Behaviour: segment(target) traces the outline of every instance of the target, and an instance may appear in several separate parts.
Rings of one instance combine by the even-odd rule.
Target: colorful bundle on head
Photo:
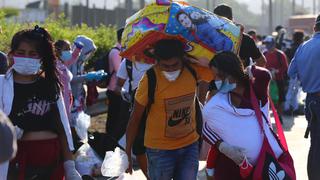
[[[148,63],[153,63],[154,59],[149,55],[152,54],[152,48],[154,43],[161,39],[178,39],[185,43],[185,52],[196,59],[208,62],[213,58],[216,53],[224,51],[232,51],[236,53],[238,52],[242,35],[241,28],[237,26],[227,19],[220,17],[208,11],[192,6],[185,2],[172,2],[169,0],[156,0],[156,2],[146,6],[146,7],[127,19],[125,29],[122,38],[122,44],[125,50],[120,54],[124,57],[136,61],[142,61]]]

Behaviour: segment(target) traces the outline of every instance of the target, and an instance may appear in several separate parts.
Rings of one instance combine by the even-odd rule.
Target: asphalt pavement
[[[289,151],[291,154],[294,160],[295,168],[296,170],[297,180],[307,180],[307,172],[306,168],[307,164],[307,157],[310,144],[310,139],[305,139],[304,136],[305,131],[307,124],[307,123],[304,116],[295,116],[297,117],[289,116],[283,116],[283,122],[284,120],[283,126],[289,149]],[[142,170],[135,170],[131,176],[127,174],[120,178],[122,179],[131,180],[142,180],[146,179],[141,171]],[[205,174],[204,170],[205,166],[205,162],[201,161],[200,163],[198,179],[201,180],[205,180]]]

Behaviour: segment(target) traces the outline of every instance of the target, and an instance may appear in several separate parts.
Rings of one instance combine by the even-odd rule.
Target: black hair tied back
[[[39,37],[43,38],[43,40],[51,42],[53,42],[53,40],[46,30],[42,27],[41,27],[38,25],[36,25],[32,31],[32,33],[36,36],[41,36]]]

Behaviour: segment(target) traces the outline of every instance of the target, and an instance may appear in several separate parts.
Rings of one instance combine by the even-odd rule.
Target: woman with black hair
[[[18,139],[18,151],[17,155],[10,165],[9,170],[9,178],[20,179],[51,179],[58,180],[64,177],[68,180],[77,180],[81,178],[75,168],[75,164],[72,158],[72,154],[73,146],[70,128],[61,91],[61,84],[57,76],[56,62],[56,58],[53,45],[53,41],[49,33],[44,29],[37,26],[33,29],[27,29],[17,32],[14,36],[11,43],[11,49],[9,56],[11,67],[7,74],[0,77],[0,83],[2,86],[0,89],[0,107],[9,117],[16,128]]]
[[[244,163],[251,167],[256,165],[263,142],[263,136],[261,136],[261,131],[251,99],[250,90],[251,85],[260,105],[261,112],[265,115],[266,119],[263,120],[265,134],[274,153],[277,158],[283,153],[283,151],[273,134],[270,127],[268,92],[268,87],[271,77],[270,73],[266,69],[254,66],[250,66],[245,70],[238,56],[231,52],[223,52],[216,55],[210,63],[210,67],[216,75],[215,84],[217,88],[217,92],[208,102],[204,107],[203,112],[204,123],[203,133],[206,141],[213,145],[207,162],[213,166],[207,168],[208,175],[213,176],[217,179],[241,179],[252,178],[251,174],[241,174],[240,167]],[[250,86],[251,79],[253,81]]]

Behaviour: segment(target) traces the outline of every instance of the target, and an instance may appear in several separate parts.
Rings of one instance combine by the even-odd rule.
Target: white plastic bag
[[[76,121],[75,129],[82,143],[83,141],[84,143],[88,141],[88,135],[87,131],[90,126],[90,116],[82,111],[80,112],[79,112],[77,116]]]
[[[124,148],[125,146],[126,148],[126,134],[124,134],[120,140],[118,142],[119,145]]]
[[[128,162],[128,158],[126,153],[119,148],[117,146],[114,151],[107,151],[101,169],[102,175],[108,177],[116,177],[120,176],[125,172],[129,165]]]
[[[291,80],[290,78],[288,89],[286,96],[286,100],[284,106],[284,110],[287,111],[291,109],[296,110],[299,108],[299,95],[300,83],[298,79],[299,78],[292,78]]]
[[[102,165],[102,161],[88,143],[85,143],[79,148],[76,154],[75,165],[76,163],[76,168],[80,174],[81,176],[86,175],[96,175],[94,176],[101,175],[96,173],[97,170],[95,169],[100,169]]]

